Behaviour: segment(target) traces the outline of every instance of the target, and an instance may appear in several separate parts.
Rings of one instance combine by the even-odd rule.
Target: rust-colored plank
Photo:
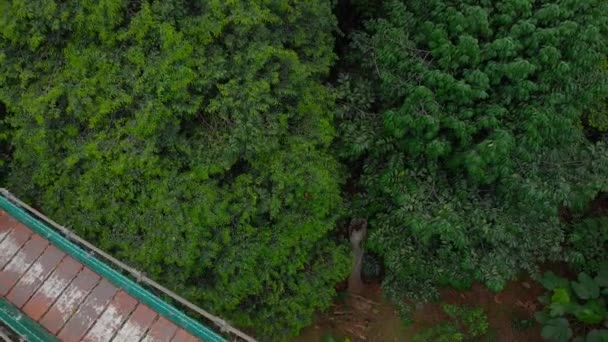
[[[58,337],[61,341],[69,342],[73,341],[75,342],[80,341],[87,331],[103,312],[118,290],[118,288],[105,279],[102,279],[96,287],[91,292],[84,302],[59,332]]]
[[[152,325],[142,342],[169,342],[177,330],[177,326],[165,318],[160,315],[157,320]]]
[[[105,342],[110,341],[115,333],[127,319],[137,304],[139,302],[124,291],[119,291],[85,336],[83,341],[96,342]]]
[[[139,341],[143,337],[150,326],[154,321],[158,314],[145,305],[140,303],[122,327],[118,332],[112,342],[126,342]]]
[[[21,308],[28,300],[54,269],[65,256],[66,254],[54,246],[50,245],[46,249],[21,278],[9,293],[6,298],[17,307]]]
[[[175,335],[171,341],[174,342],[200,342],[200,340],[189,333],[183,329],[180,328]]]
[[[0,296],[5,296],[43,252],[49,244],[49,242],[38,235],[34,234],[30,240],[17,252],[11,260],[0,273]]]
[[[0,211],[0,242],[6,237],[17,223],[18,222],[5,212],[1,210]]]
[[[84,266],[70,256],[66,256],[59,264],[51,274],[32,296],[23,308],[23,312],[35,321],[39,320],[49,308],[68,286],[81,269]]]
[[[32,236],[33,232],[21,224],[17,224],[12,230],[8,236],[0,243],[0,271],[8,263],[17,252],[29,239]]]
[[[82,302],[95,286],[99,283],[100,277],[92,271],[87,268],[84,268],[61,295],[39,322],[50,332],[55,335],[65,324]]]

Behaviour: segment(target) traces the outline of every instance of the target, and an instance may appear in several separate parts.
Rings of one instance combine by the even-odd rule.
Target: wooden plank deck
[[[188,332],[154,311],[51,244],[45,239],[0,209],[0,295],[55,336],[61,341],[71,342],[82,341],[147,341],[172,342],[201,341]]]

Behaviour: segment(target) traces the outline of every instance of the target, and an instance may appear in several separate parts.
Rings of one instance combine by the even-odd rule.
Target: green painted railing
[[[224,338],[188,316],[173,306],[162,300],[138,284],[99,260],[77,245],[71,242],[56,231],[40,221],[31,215],[25,210],[3,196],[0,196],[0,207],[5,211],[38,234],[44,237],[54,245],[85,265],[120,288],[168,319],[180,326],[195,336],[200,338],[207,342],[226,342]]]
[[[21,337],[25,338],[26,341],[31,342],[53,342],[58,340],[55,337],[48,333],[45,329],[25,315],[3,298],[0,298],[0,321],[2,322]]]

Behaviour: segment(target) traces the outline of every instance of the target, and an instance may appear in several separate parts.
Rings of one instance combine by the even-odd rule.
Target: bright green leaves
[[[160,25],[159,29],[161,48],[162,51],[166,53],[170,53],[168,56],[168,61],[169,63],[182,60],[188,58],[192,54],[193,48],[189,43],[184,41],[183,35],[175,30],[172,25],[165,23]]]
[[[553,290],[553,294],[551,297],[551,302],[553,303],[566,304],[570,303],[570,296],[567,289],[566,288],[558,287],[560,288],[556,288]]]
[[[550,298],[550,301],[544,303],[549,306],[549,311],[552,317],[563,315],[567,313],[571,313],[578,308],[574,303],[570,295],[570,291],[567,281],[564,287],[558,287],[554,289]],[[544,297],[543,302],[547,300]]]
[[[143,2],[140,9],[131,19],[127,31],[122,33],[120,37],[122,39],[133,37],[140,44],[144,43],[143,39],[151,29],[157,25],[153,16],[150,6],[148,2]]]
[[[16,129],[10,138],[14,150],[13,173],[9,175],[11,189],[36,201],[48,215],[70,226],[105,250],[136,266],[184,296],[237,325],[254,331],[263,339],[275,340],[294,334],[311,320],[314,311],[328,307],[334,292],[334,284],[344,278],[349,267],[348,252],[329,237],[342,208],[338,180],[341,172],[327,150],[333,138],[333,96],[323,82],[334,59],[332,34],[336,26],[329,2],[274,1],[261,3],[214,1],[199,2],[102,0],[77,2],[15,1],[2,8],[0,35],[0,99],[11,107],[10,125]]]
[[[6,1],[0,4],[0,11],[3,15],[0,18],[0,31],[4,38],[14,43],[23,41],[30,51],[36,50],[47,39],[46,35],[52,30],[57,30],[59,26],[63,26],[68,18],[55,1],[51,0],[30,1],[24,0],[18,0],[14,1]],[[30,19],[38,20],[40,22],[45,22],[49,25],[32,25]],[[26,29],[28,33],[28,37],[24,37],[20,35]]]
[[[129,18],[126,18],[125,11],[128,5],[128,1],[106,0],[101,0],[88,3],[85,5],[75,7],[74,19],[76,27],[78,27],[78,34],[88,34],[90,38],[94,37],[99,39],[105,44],[111,46],[117,43],[117,29]]]

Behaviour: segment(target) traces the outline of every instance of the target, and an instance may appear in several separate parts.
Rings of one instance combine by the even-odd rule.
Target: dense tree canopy
[[[0,99],[13,114],[5,120],[13,127],[13,158],[8,187],[22,196],[32,199],[48,214],[192,300],[263,337],[292,334],[310,322],[313,312],[330,304],[336,282],[344,278],[348,268],[347,253],[327,237],[341,211],[337,161],[326,152],[333,137],[331,93],[321,83],[335,57],[332,52],[335,23],[330,3],[323,1],[129,1],[113,0],[91,1],[17,0],[0,4]]]
[[[605,57],[608,10],[606,1],[543,1],[521,0],[493,1],[404,0],[385,2],[378,19],[368,20],[365,32],[354,35],[353,45],[363,62],[363,68],[350,72],[341,83],[340,152],[345,159],[364,163],[358,185],[362,190],[351,204],[356,215],[370,217],[371,236],[367,246],[382,254],[388,273],[383,286],[392,298],[430,298],[438,285],[467,286],[477,279],[496,291],[523,269],[534,273],[541,262],[560,259],[568,227],[559,217],[560,209],[569,208],[575,215],[600,192],[608,190],[608,153],[603,143],[591,143],[584,134],[583,120],[606,92],[607,78],[600,66]]]
[[[381,256],[385,268],[384,289],[398,303],[433,298],[439,286],[466,287],[477,280],[498,291],[522,270],[534,274],[545,261],[565,261],[579,270],[594,272],[608,245],[608,222],[601,211],[588,208],[608,194],[608,2],[604,0],[367,0],[333,1],[114,0],[84,1],[32,0],[0,0],[0,178],[11,190],[104,249],[142,270],[182,295],[265,340],[277,340],[296,333],[311,320],[314,311],[327,307],[349,268],[348,253],[333,229],[352,218],[369,221],[367,248]],[[356,33],[339,35],[333,9],[344,19],[340,27]],[[333,88],[325,84],[330,75],[341,75]]]

